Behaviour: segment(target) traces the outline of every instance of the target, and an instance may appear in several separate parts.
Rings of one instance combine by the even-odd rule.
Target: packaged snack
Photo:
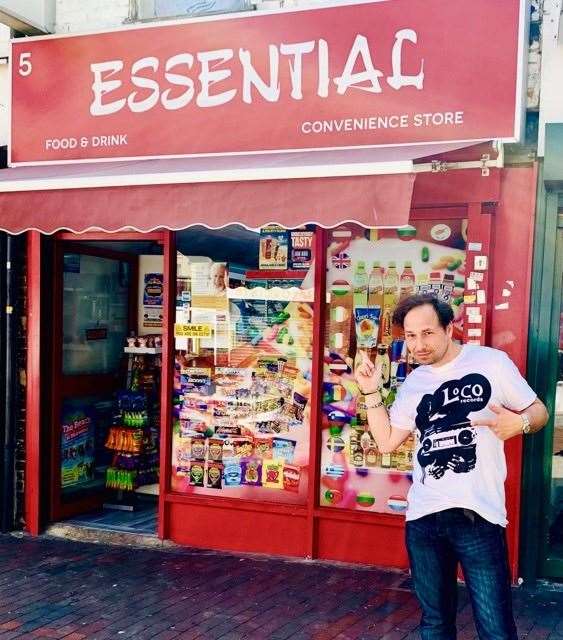
[[[223,453],[223,447],[224,441],[220,438],[209,438],[207,443],[208,451],[208,459],[211,461],[221,461]]]
[[[234,456],[240,458],[245,457],[249,457],[253,454],[254,448],[254,443],[252,438],[248,437],[241,436],[232,439]]]
[[[203,462],[192,462],[190,468],[190,478],[189,483],[191,486],[202,487],[204,486],[204,481],[205,471]]]
[[[224,461],[224,486],[240,486],[242,479],[242,468],[239,460],[237,459],[231,458]]]
[[[183,443],[176,449],[176,474],[179,476],[188,476],[190,468],[191,448],[191,443]]]
[[[302,422],[304,418],[304,411],[307,404],[307,398],[296,392],[294,392],[293,397],[293,403],[295,407],[295,416],[296,420]]]
[[[261,458],[266,459],[271,459],[273,450],[272,439],[268,438],[261,437],[257,437],[254,441],[254,446],[255,454]]]
[[[379,327],[381,311],[381,307],[359,307],[354,310],[355,317],[356,335],[357,347],[369,349],[376,346],[379,332]]]
[[[285,464],[283,468],[283,488],[288,491],[295,492],[299,492],[300,474],[300,467],[293,465]]]
[[[261,486],[262,468],[262,460],[252,459],[241,462],[242,480],[242,484],[246,485],[257,486]]]
[[[279,489],[283,488],[283,468],[284,464],[282,460],[271,459],[273,460],[264,460],[262,464],[262,486],[266,487]]]
[[[275,437],[272,440],[272,453],[273,457],[278,458],[290,463],[293,461],[295,450],[296,442],[297,441],[283,438]]]
[[[223,466],[221,463],[213,462],[208,462],[206,484],[207,488],[222,489],[222,478]]]
[[[202,435],[199,437],[195,436],[190,439],[191,447],[191,460],[205,460],[205,440]]]

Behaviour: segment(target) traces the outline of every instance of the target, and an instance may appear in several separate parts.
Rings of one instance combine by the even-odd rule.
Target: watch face
[[[528,434],[530,431],[530,424],[528,416],[522,415],[522,430],[524,434]]]

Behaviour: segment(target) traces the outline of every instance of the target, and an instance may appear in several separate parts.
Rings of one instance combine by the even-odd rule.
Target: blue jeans
[[[406,540],[415,592],[422,608],[421,635],[422,640],[456,640],[457,584],[457,565],[461,564],[473,609],[475,622],[479,637],[483,640],[518,640],[513,615],[507,548],[504,528],[489,522],[471,510],[456,508],[435,513],[406,523]]]

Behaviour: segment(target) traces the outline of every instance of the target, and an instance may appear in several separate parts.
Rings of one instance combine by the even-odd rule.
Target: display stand
[[[160,382],[160,347],[125,347],[124,352],[128,354],[127,371],[127,388],[118,395],[118,405],[113,424],[109,431],[106,448],[113,452],[112,465],[106,470],[106,486],[115,492],[115,500],[104,504],[105,508],[131,511],[135,509],[138,493],[153,495],[158,495],[158,477],[159,407],[157,390]]]

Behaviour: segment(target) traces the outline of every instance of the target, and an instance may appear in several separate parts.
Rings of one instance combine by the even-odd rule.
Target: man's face
[[[444,329],[441,325],[438,317],[432,305],[426,304],[414,308],[408,312],[404,319],[404,329],[407,346],[417,362],[423,365],[439,364],[444,357],[450,345],[453,328],[451,324]]]
[[[225,288],[225,274],[226,270],[224,265],[217,265],[213,271],[212,276],[212,280],[214,288],[218,290],[221,290]]]

